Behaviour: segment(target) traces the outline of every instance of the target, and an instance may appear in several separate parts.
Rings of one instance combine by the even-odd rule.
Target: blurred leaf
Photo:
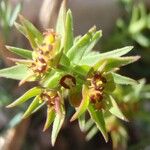
[[[77,109],[74,115],[72,116],[71,121],[73,121],[78,118],[86,111],[89,104],[90,99],[89,98],[89,94],[88,93],[89,91],[86,85],[84,85],[82,91],[82,100],[80,105]]]
[[[93,129],[89,129],[91,130],[87,133],[86,138],[87,141],[91,140],[98,132],[99,131],[97,127],[95,126],[93,127],[91,128]]]
[[[124,116],[118,105],[112,96],[110,96],[110,104],[111,102],[110,106],[111,105],[109,109],[110,112],[117,117],[125,121],[128,121],[126,117]]]
[[[112,73],[113,79],[114,77],[114,82],[118,84],[130,85],[134,85],[138,83],[138,82],[133,79],[132,79],[128,77],[123,76],[116,73]]]
[[[38,87],[35,87],[29,90],[19,98],[12,103],[7,106],[7,108],[13,107],[21,104],[25,102],[31,98],[36,96],[40,94],[42,91],[42,89]],[[35,104],[34,102],[33,104]]]
[[[74,39],[73,32],[73,23],[72,12],[69,10],[68,9],[66,16],[65,28],[65,32],[64,47],[64,51],[65,53],[72,47]]]
[[[150,42],[149,38],[144,35],[141,33],[137,34],[135,34],[132,36],[135,41],[139,44],[144,47],[149,47],[150,46]]]
[[[65,26],[66,12],[66,0],[62,0],[62,1],[59,12],[56,25],[56,31],[61,37],[61,49],[64,45],[64,40],[65,36],[64,38],[65,32]]]
[[[17,80],[21,80],[28,76],[29,76],[29,70],[27,66],[22,64],[21,64],[11,67],[3,69],[0,70],[0,77],[3,77]]]
[[[100,131],[102,134],[106,142],[108,142],[108,136],[107,132],[104,118],[103,113],[104,112],[95,109],[92,104],[89,104],[88,109],[89,113],[91,117],[95,123],[97,127]]]
[[[13,26],[14,23],[17,18],[18,15],[21,10],[21,4],[17,4],[17,5],[13,11],[11,15],[11,17],[9,23],[10,26]]]
[[[23,115],[22,119],[23,117],[23,119],[28,117],[32,114],[33,114],[34,111],[41,105],[39,97],[39,95],[35,97],[32,102]]]
[[[17,113],[10,121],[10,123],[9,121],[7,127],[9,128],[13,128],[21,122],[22,117],[22,113],[20,112],[21,113]]]
[[[53,89],[58,87],[59,85],[60,80],[64,74],[65,73],[59,72],[50,72],[49,76],[48,74],[47,76],[42,84],[44,85],[42,86]]]
[[[54,120],[52,129],[51,140],[52,146],[54,146],[56,139],[61,128],[63,124],[65,117],[65,113],[63,109],[64,114],[61,115],[58,113],[57,112]]]
[[[81,131],[84,132],[85,130],[85,113],[81,115],[78,119],[79,126]]]
[[[90,131],[90,128],[94,125],[96,124],[94,122],[91,118],[86,122],[85,127],[85,128],[86,133],[89,129]]]
[[[6,46],[7,49],[12,52],[24,58],[31,59],[32,59],[32,51],[20,48],[10,46]]]
[[[55,116],[55,111],[53,107],[48,107],[47,110],[47,115],[46,120],[43,131],[46,131],[50,126],[54,120]]]

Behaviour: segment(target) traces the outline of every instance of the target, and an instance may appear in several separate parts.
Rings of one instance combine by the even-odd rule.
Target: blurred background
[[[72,10],[74,18],[74,31],[75,35],[85,34],[91,26],[96,25],[98,29],[102,29],[103,33],[103,37],[96,47],[95,49],[103,52],[129,45],[134,45],[134,51],[130,53],[133,55],[141,55],[141,60],[124,68],[123,67],[120,73],[136,79],[140,83],[138,87],[131,87],[127,86],[118,88],[121,90],[116,92],[116,97],[124,99],[120,103],[120,107],[122,106],[130,121],[127,123],[122,122],[123,125],[128,135],[121,141],[122,136],[115,140],[117,145],[114,149],[119,150],[123,150],[127,149],[132,150],[150,150],[150,69],[150,0],[81,0],[68,0],[68,7]],[[22,106],[18,108],[8,109],[4,107],[25,92],[33,84],[26,84],[18,88],[18,82],[12,80],[0,78],[0,150],[81,150],[88,150],[95,149],[108,150],[112,149],[112,139],[106,144],[102,136],[96,132],[87,137],[87,135],[81,132],[77,122],[70,123],[68,118],[66,121],[58,137],[55,147],[51,147],[50,140],[50,128],[47,132],[42,132],[45,119],[46,111],[42,109],[31,117],[25,120],[21,121],[21,115],[28,106]],[[30,20],[42,33],[47,28],[54,28],[60,5],[62,0],[0,0],[0,67],[3,68],[14,64],[6,58],[13,56],[5,47],[5,45],[9,45],[17,47],[30,48],[28,43],[24,37],[12,26],[17,19],[18,14],[22,14],[26,18]]]

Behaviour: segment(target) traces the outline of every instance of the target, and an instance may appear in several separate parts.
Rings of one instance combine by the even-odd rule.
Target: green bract
[[[69,9],[66,13],[65,5],[65,1],[63,1],[58,18],[56,29],[49,29],[43,34],[37,29],[27,20],[20,15],[20,24],[16,23],[17,28],[29,41],[33,50],[34,51],[8,46],[6,47],[11,51],[25,59],[11,59],[16,61],[16,66],[0,70],[0,76],[13,79],[20,80],[20,85],[26,82],[31,82],[36,81],[40,84],[36,87],[34,87],[28,91],[22,96],[7,107],[17,106],[32,98],[34,98],[23,116],[24,119],[32,114],[45,104],[47,107],[47,117],[44,129],[45,130],[53,123],[52,135],[51,137],[52,145],[54,145],[58,134],[64,122],[66,112],[64,104],[64,99],[68,100],[75,109],[76,112],[72,115],[71,121],[78,119],[82,131],[86,131],[85,117],[85,113],[89,113],[92,124],[95,124],[97,128],[94,127],[93,131],[89,134],[88,138],[98,129],[102,134],[106,142],[108,141],[108,137],[107,133],[111,131],[107,126],[107,122],[111,122],[109,118],[115,116],[123,120],[127,120],[114,98],[113,92],[118,84],[129,84],[134,85],[138,83],[132,79],[120,75],[116,72],[120,67],[131,63],[139,59],[139,56],[135,56],[129,57],[124,55],[134,48],[130,46],[118,49],[105,53],[101,53],[92,51],[94,47],[102,36],[102,31],[97,31],[95,26],[90,29],[84,36],[78,37],[74,37],[73,30],[72,14]]]

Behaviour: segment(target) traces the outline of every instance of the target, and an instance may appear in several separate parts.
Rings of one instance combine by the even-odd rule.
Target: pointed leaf
[[[73,121],[78,118],[86,111],[89,104],[90,99],[89,101],[88,87],[87,89],[86,85],[84,85],[83,88],[82,93],[82,97],[83,97],[80,105],[77,109],[75,113],[72,117],[70,121]]]
[[[65,26],[66,12],[66,0],[62,0],[62,1],[59,12],[56,25],[56,32],[60,35],[62,40],[61,41],[61,49],[64,45],[64,40],[65,36],[64,38],[65,32]]]
[[[88,109],[89,113],[91,117],[95,123],[97,127],[100,131],[102,134],[106,142],[108,142],[108,136],[107,132],[104,118],[103,113],[104,112],[96,110],[92,104],[89,104]]]
[[[19,98],[12,103],[7,106],[7,108],[13,107],[21,104],[25,102],[29,99],[38,95],[42,92],[42,89],[38,87],[35,87],[29,90]]]
[[[137,81],[128,77],[123,76],[116,73],[112,73],[113,79],[114,77],[114,82],[118,84],[130,85],[134,85],[138,83]]]
[[[23,118],[24,119],[28,117],[35,112],[35,111],[41,104],[39,97],[39,96],[40,95],[36,96],[32,102],[23,115],[22,119]]]
[[[30,73],[28,67],[26,65],[20,64],[12,67],[11,67],[3,69],[0,70],[0,77],[3,77],[17,80],[21,80],[28,76],[29,76]]]
[[[85,130],[85,114],[82,114],[78,119],[79,126],[81,131],[84,132]]]
[[[73,23],[72,12],[69,10],[68,9],[66,16],[65,31],[64,47],[64,51],[65,53],[72,47],[74,39],[73,32]]]
[[[92,56],[90,55],[94,53],[99,53],[95,51],[96,52],[92,51],[94,47],[98,42],[102,36],[102,31],[100,30],[101,31],[97,31],[94,35],[92,39],[90,44],[86,50],[82,59],[84,59],[84,55],[86,57],[88,55]]]
[[[43,131],[46,131],[50,126],[54,120],[55,116],[55,111],[53,107],[48,107],[47,110],[47,115],[46,120]]]
[[[110,112],[117,117],[125,121],[129,121],[127,119],[123,114],[118,105],[112,96],[110,96],[111,107],[109,109]]]
[[[91,130],[87,133],[86,137],[86,141],[88,141],[92,139],[98,132],[99,131],[97,127],[95,126],[93,127],[91,128],[93,129],[89,129]]]
[[[138,56],[132,56],[128,57],[113,57],[102,59],[94,66],[95,71],[96,70],[102,65],[103,65],[104,62],[106,62],[105,69],[103,70],[107,71],[114,70],[112,69],[118,68],[122,66],[123,66],[127,65],[136,61],[141,57]]]
[[[10,23],[9,21],[10,26],[13,26],[14,23],[17,18],[18,15],[21,10],[21,4],[19,3],[15,8],[13,12],[12,13],[11,17],[10,18]]]
[[[80,63],[81,64],[86,64],[92,66],[102,59],[112,57],[118,57],[122,56],[126,54],[134,48],[132,46],[128,46],[126,47],[125,47],[118,49],[108,52],[97,54],[93,55],[89,55],[81,60]]]
[[[90,118],[86,123],[85,126],[85,130],[86,132],[90,130],[92,127],[93,126],[96,124],[94,123],[93,119]]]
[[[89,45],[91,44],[93,37],[94,33],[96,32],[96,28],[94,27],[90,29],[87,34],[85,34],[82,38],[81,37],[75,45],[73,45],[73,46],[67,53],[67,55],[71,62],[72,61],[73,63],[77,63],[76,64],[80,61]]]
[[[47,76],[42,84],[43,86],[49,88],[53,89],[58,87],[60,84],[59,85],[60,80],[64,74],[65,73],[59,72],[53,72],[51,73]]]
[[[14,24],[17,30],[21,33],[27,38],[27,35],[25,27],[20,24],[16,22]]]
[[[60,115],[61,114],[57,113],[53,123],[52,132],[51,137],[51,141],[53,147],[56,141],[56,139],[61,128],[64,122],[65,116],[65,111],[64,114]]]
[[[20,48],[10,46],[6,46],[7,49],[12,52],[24,58],[31,59],[32,59],[32,51]]]
[[[43,36],[40,32],[32,23],[27,20],[22,16],[18,16],[20,17],[20,21],[25,30],[25,33],[24,34],[30,42],[32,47],[32,48],[36,48],[37,47],[37,43],[40,44],[41,44],[43,40]]]

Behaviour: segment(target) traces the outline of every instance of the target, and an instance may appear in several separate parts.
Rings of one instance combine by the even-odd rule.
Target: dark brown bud
[[[76,86],[76,80],[74,76],[73,78],[73,76],[68,74],[68,75],[63,76],[60,81],[61,86],[62,86],[67,89],[71,89],[71,88]]]

